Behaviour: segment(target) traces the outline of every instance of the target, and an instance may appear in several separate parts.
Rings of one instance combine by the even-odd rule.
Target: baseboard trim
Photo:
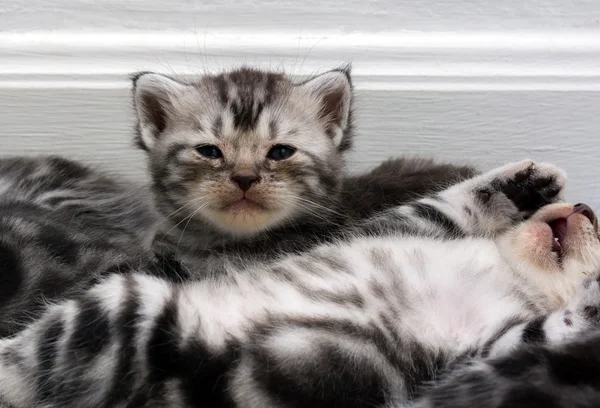
[[[37,32],[0,33],[0,88],[63,88],[108,89],[129,87],[128,74],[141,70],[151,70],[184,75],[218,71],[243,64],[284,71],[302,76],[352,62],[357,89],[401,91],[405,90],[442,91],[558,91],[595,92],[600,90],[600,32],[466,32],[462,33],[406,32],[371,33],[314,32],[301,34],[290,32],[211,32],[200,35],[184,32]]]

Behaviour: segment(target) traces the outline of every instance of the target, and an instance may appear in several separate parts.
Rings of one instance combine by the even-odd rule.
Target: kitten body
[[[0,277],[2,289],[0,296],[0,336],[5,336],[18,331],[41,312],[49,301],[79,294],[104,275],[116,272],[124,272],[132,268],[148,267],[148,263],[152,258],[152,235],[148,236],[147,232],[155,229],[157,216],[147,204],[148,197],[137,191],[129,191],[129,187],[80,164],[57,157],[0,159]]]
[[[0,341],[0,396],[13,407],[125,406],[148,407],[398,407],[420,393],[421,385],[442,371],[468,359],[503,356],[522,343],[558,344],[598,325],[600,319],[588,311],[600,305],[600,285],[597,280],[600,255],[597,221],[588,207],[565,204],[544,205],[557,201],[565,174],[553,167],[525,162],[509,165],[464,182],[434,196],[389,210],[349,232],[345,239],[320,246],[300,256],[289,256],[275,263],[227,272],[198,282],[176,284],[143,274],[114,275],[77,298],[52,306],[40,320],[14,338]]]

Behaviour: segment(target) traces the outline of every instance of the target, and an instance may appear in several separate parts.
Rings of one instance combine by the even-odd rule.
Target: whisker
[[[173,229],[177,228],[180,224],[194,216],[200,209],[204,208],[204,206],[200,206],[190,217],[186,217],[173,226],[173,227],[163,234],[161,239],[165,238]],[[199,200],[195,200],[185,205],[190,205],[195,203],[195,202]]]
[[[202,200],[202,198],[198,198],[184,204],[176,210],[174,211],[170,214],[164,217],[165,218],[168,220],[172,217],[176,215],[178,213],[182,211],[186,208],[190,206],[195,205],[197,202],[198,201]]]
[[[189,224],[189,223],[197,213],[201,210],[207,206],[205,205],[198,207],[188,218],[188,220],[183,229],[180,235],[179,239],[177,243],[177,246],[180,246],[179,245],[187,227]]]

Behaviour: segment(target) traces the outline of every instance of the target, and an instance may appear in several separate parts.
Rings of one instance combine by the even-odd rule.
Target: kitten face
[[[530,219],[504,235],[500,240],[500,248],[504,255],[527,280],[544,289],[551,299],[560,304],[564,303],[586,278],[597,278],[600,273],[600,231],[596,216],[590,208],[582,204],[577,205],[558,203],[544,207],[534,214]]]
[[[348,71],[331,71],[301,84],[295,84],[284,75],[248,69],[242,69],[219,75],[202,77],[193,83],[185,83],[157,74],[141,74],[135,79],[134,100],[139,123],[138,145],[147,152],[159,207],[176,221],[199,220],[206,222],[229,234],[252,234],[306,214],[320,213],[328,201],[336,197],[343,174],[343,154],[351,145],[350,116],[352,94]]]

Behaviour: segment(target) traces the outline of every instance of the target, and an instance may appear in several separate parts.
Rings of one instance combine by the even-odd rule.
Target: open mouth
[[[581,203],[575,205],[572,213],[568,217],[558,218],[548,223],[552,231],[552,252],[556,252],[560,264],[562,262],[564,251],[564,245],[568,231],[568,223],[567,218],[576,214],[582,215],[587,218],[594,228],[596,230],[598,223],[597,218],[593,210],[588,205]]]
[[[562,261],[563,253],[563,244],[567,234],[567,218],[560,218],[553,221],[548,224],[552,231],[552,252],[556,252],[560,263]]]

